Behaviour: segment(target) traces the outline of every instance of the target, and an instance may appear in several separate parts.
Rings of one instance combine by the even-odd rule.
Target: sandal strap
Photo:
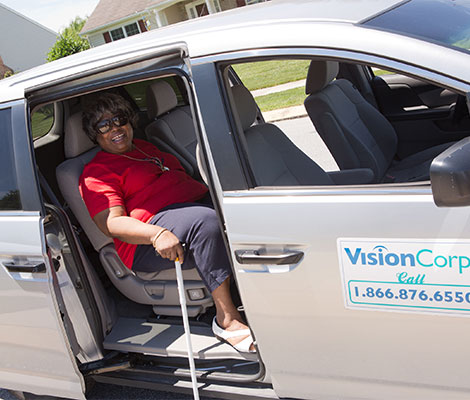
[[[252,352],[250,349],[251,345],[255,343],[254,342],[253,337],[251,335],[244,339],[240,342],[234,345],[232,345],[235,349],[241,352]]]
[[[248,329],[244,329],[240,330],[232,331],[223,330],[223,333],[219,334],[223,339],[227,339],[236,337],[243,336],[251,335],[251,331]]]
[[[219,326],[217,322],[215,316],[213,320],[212,327],[213,333],[217,336],[218,336],[225,340],[231,338],[239,336],[246,336],[251,334],[251,331],[248,329],[242,329],[234,331],[229,331],[225,330]]]

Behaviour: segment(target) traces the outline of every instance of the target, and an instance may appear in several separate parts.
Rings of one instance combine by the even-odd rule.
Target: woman
[[[133,129],[136,125],[136,116],[128,102],[116,94],[103,93],[89,103],[83,114],[83,127],[89,138],[102,149],[85,168],[80,179],[80,191],[91,216],[101,231],[114,239],[117,251],[124,264],[135,271],[153,272],[175,267],[173,262],[177,257],[184,264],[184,268],[197,268],[203,281],[212,295],[217,310],[212,327],[216,337],[227,342],[240,351],[254,351],[254,344],[250,332],[233,303],[230,294],[230,282],[231,270],[215,212],[208,204],[208,191],[206,187],[186,174],[176,157],[160,151],[150,143],[133,138]],[[183,251],[182,243],[186,243],[187,250]]]

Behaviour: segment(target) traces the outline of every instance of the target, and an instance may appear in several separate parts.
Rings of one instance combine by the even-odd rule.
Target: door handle
[[[304,254],[302,251],[292,250],[285,251],[277,253],[263,253],[258,250],[236,250],[235,253],[236,260],[241,264],[245,264],[258,265],[262,264],[267,265],[280,265],[295,264],[299,262],[302,258]]]
[[[10,271],[11,272],[16,272],[37,273],[41,273],[46,272],[46,266],[44,262],[36,264],[26,264],[20,265],[22,264],[8,263],[3,263],[6,269]]]

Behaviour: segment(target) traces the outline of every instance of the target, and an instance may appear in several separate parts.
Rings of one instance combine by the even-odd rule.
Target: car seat
[[[85,165],[91,161],[100,148],[92,143],[83,130],[81,112],[77,112],[69,117],[66,122],[64,140],[65,160],[56,168],[56,174],[59,186],[64,198],[99,255],[104,270],[116,288],[128,298],[138,303],[152,305],[154,312],[159,315],[181,315],[181,311],[177,289],[176,274],[174,269],[163,271],[157,274],[135,273],[124,265],[117,254],[112,239],[104,235],[98,228],[91,218],[79,191],[79,179]],[[203,283],[196,269],[183,270],[187,300],[188,316],[196,316],[205,311],[213,302],[209,292]]]
[[[272,123],[255,123],[258,109],[255,101],[250,91],[244,85],[236,85],[231,88],[234,104],[244,133],[243,137],[257,185],[262,186],[287,186],[310,185],[358,184],[371,182],[372,172],[368,169],[345,171],[326,172],[291,141],[282,130]]]
[[[374,182],[407,182],[425,180],[429,179],[429,168],[433,158],[449,147],[451,143],[435,146],[419,152],[400,160],[395,160],[398,139],[395,130],[389,121],[359,93],[349,81],[342,79],[335,79],[338,73],[339,65],[336,61],[313,60],[310,65],[306,82],[306,91],[307,97],[304,104],[310,118],[338,165],[342,169],[366,167],[371,169],[374,173]]]
[[[178,106],[177,95],[169,83],[163,80],[158,80],[147,87],[146,92],[147,113],[148,117],[151,122],[146,126],[145,131],[148,141],[157,146],[160,150],[171,153],[177,157],[187,173],[197,179],[199,178],[198,167],[196,157],[197,140],[195,132],[194,123],[189,105],[182,106]]]

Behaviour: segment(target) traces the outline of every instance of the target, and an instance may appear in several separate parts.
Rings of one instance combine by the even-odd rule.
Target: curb
[[[291,119],[305,117],[308,115],[303,105],[291,107],[265,112],[263,112],[263,116],[266,122],[273,122]]]

